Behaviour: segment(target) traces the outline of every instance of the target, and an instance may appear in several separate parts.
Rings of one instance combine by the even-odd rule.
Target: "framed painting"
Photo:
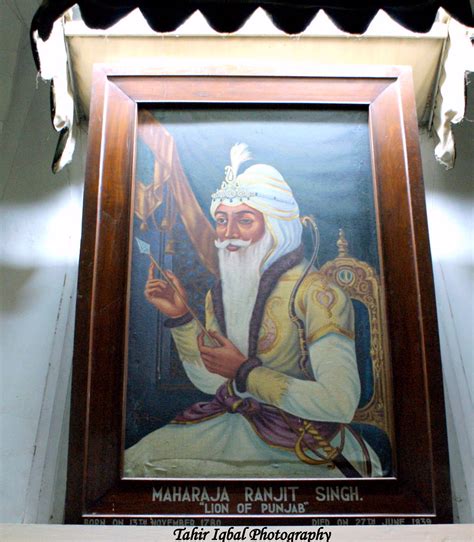
[[[361,70],[360,74],[337,72],[297,76],[165,75],[151,69],[97,66],[94,73],[77,312],[66,520],[73,523],[178,525],[447,523],[452,519],[440,364],[415,110],[409,68],[393,67]]]

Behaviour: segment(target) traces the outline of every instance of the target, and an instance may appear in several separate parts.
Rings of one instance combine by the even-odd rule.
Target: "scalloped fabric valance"
[[[469,0],[370,0],[363,2],[351,0],[336,0],[323,2],[311,0],[179,0],[170,1],[131,0],[44,0],[37,11],[32,23],[31,32],[38,31],[40,37],[44,40],[48,38],[54,22],[67,10],[77,3],[86,26],[91,28],[102,29],[108,28],[138,7],[152,29],[158,32],[168,32],[176,30],[191,14],[198,10],[202,13],[211,27],[218,32],[229,33],[237,31],[258,7],[265,10],[276,27],[288,34],[296,34],[305,30],[320,9],[324,10],[338,28],[346,32],[356,34],[363,34],[380,8],[396,21],[413,32],[426,32],[430,30],[439,8],[443,8],[454,18],[466,26],[473,26],[474,19]]]
[[[64,33],[60,21],[63,14],[75,5],[79,6],[84,23],[91,29],[107,29],[138,7],[152,29],[158,32],[173,32],[198,9],[213,29],[221,33],[231,33],[240,29],[257,8],[262,8],[268,15],[276,27],[288,34],[302,33],[322,9],[338,28],[347,33],[358,34],[364,33],[379,10],[384,10],[391,18],[411,31],[421,33],[430,31],[441,7],[454,19],[450,26],[446,57],[443,62],[445,74],[437,98],[437,115],[434,121],[434,127],[440,140],[436,153],[437,159],[448,168],[453,166],[455,153],[450,124],[458,122],[464,117],[464,75],[466,58],[470,58],[471,48],[464,28],[474,26],[474,19],[469,0],[369,0],[365,2],[356,2],[352,0],[337,0],[322,2],[307,0],[176,0],[172,2],[160,0],[63,0],[43,0],[32,21],[31,28],[31,45],[36,64],[42,78],[51,81],[52,97],[52,118],[54,127],[59,133],[59,140],[53,162],[53,172],[60,171],[72,158],[75,144],[74,129],[74,97],[69,79],[67,50],[64,41]]]

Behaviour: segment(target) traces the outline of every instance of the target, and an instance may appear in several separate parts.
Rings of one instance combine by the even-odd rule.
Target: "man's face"
[[[219,241],[237,240],[254,242],[258,241],[263,237],[265,230],[264,218],[262,213],[244,204],[236,206],[229,206],[222,203],[217,209],[215,214],[216,224],[216,231]],[[233,252],[242,248],[231,243],[226,248],[226,250]]]

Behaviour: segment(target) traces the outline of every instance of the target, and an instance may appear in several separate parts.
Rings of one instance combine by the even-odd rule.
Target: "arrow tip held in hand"
[[[141,254],[151,255],[150,245],[137,237],[135,237],[135,239],[136,241]]]

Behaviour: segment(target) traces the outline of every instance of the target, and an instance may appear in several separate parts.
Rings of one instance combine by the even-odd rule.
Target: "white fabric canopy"
[[[449,29],[448,36],[439,72],[440,76],[435,85],[434,111],[431,125],[439,139],[435,152],[436,159],[448,169],[453,167],[455,159],[455,144],[452,132],[452,125],[462,121],[465,113],[465,75],[467,71],[474,71],[474,55],[470,41],[469,29],[450,17],[446,12],[442,16]],[[63,24],[58,20],[54,25],[51,35],[47,41],[42,41],[37,35],[33,35],[39,56],[41,78],[53,82],[54,113],[53,122],[55,129],[61,133],[60,139],[53,163],[53,171],[58,172],[72,160],[75,144],[75,113],[74,100],[78,100],[73,91]]]

